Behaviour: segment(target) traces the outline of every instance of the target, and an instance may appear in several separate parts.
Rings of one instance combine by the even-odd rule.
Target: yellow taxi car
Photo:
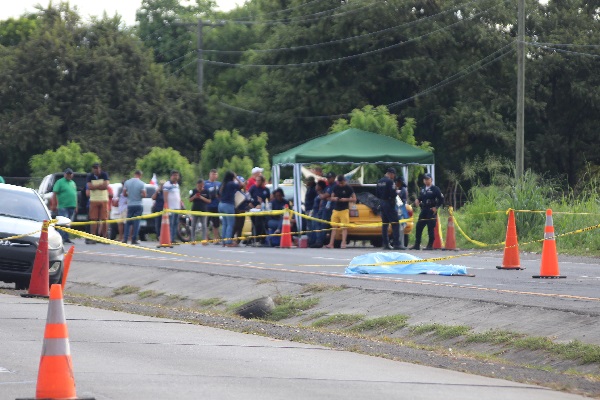
[[[368,240],[375,247],[382,247],[383,241],[381,230],[381,216],[376,214],[369,205],[360,203],[360,198],[366,198],[360,193],[374,193],[376,185],[364,184],[366,185],[351,185],[357,195],[359,201],[355,204],[350,203],[350,223],[354,225],[349,227],[347,239],[348,242],[360,240],[364,241]],[[408,247],[408,237],[414,225],[413,216],[413,210],[411,206],[407,204],[406,206],[410,220],[405,224],[404,233],[404,245]],[[337,248],[341,242],[341,230],[337,230],[335,244]],[[391,226],[389,228],[389,237],[391,237],[392,231]]]

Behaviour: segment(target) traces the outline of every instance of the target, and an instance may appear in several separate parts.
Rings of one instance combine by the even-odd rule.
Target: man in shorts
[[[334,186],[330,199],[331,202],[335,202],[334,209],[331,218],[332,231],[329,245],[324,246],[328,248],[334,248],[334,244],[336,235],[336,231],[341,228],[335,228],[336,224],[337,223],[346,225],[350,223],[349,210],[349,206],[350,202],[356,202],[356,196],[352,188],[347,184],[345,176],[341,174],[337,178],[337,185]],[[347,232],[347,227],[341,227],[342,235],[341,248],[346,248]]]
[[[103,171],[99,163],[94,163],[92,167],[92,172],[87,177],[87,194],[89,198],[89,221],[106,221],[108,218],[108,205],[109,199],[108,186],[110,183],[108,174]],[[98,222],[90,226],[90,233],[102,237],[106,238],[107,228],[106,222]],[[96,242],[86,238],[86,244],[95,244]]]

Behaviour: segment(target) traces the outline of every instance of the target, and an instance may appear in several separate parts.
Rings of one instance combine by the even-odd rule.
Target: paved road
[[[439,399],[500,399],[558,400],[583,398],[538,387],[409,364],[314,346],[225,331],[168,320],[145,317],[66,304],[65,311],[68,323],[78,396],[94,396],[97,400],[116,399],[284,399]],[[47,309],[46,301],[0,295],[0,400],[34,396],[37,372]]]
[[[115,246],[91,245],[77,245],[75,260],[81,261],[166,268],[184,271],[196,271],[225,274],[238,277],[257,279],[271,279],[302,283],[329,282],[370,289],[419,294],[431,294],[434,287],[435,295],[468,300],[484,300],[515,303],[527,306],[553,308],[569,311],[597,314],[599,307],[600,267],[598,260],[591,258],[559,257],[560,271],[567,279],[533,279],[531,275],[540,275],[540,255],[524,253],[521,257],[522,271],[507,271],[495,269],[502,263],[502,252],[482,252],[477,255],[452,259],[441,263],[465,265],[475,278],[425,275],[371,275],[349,276],[344,274],[345,267],[353,257],[378,250],[371,247],[340,249],[289,249],[242,247],[236,248],[224,248],[220,246],[196,246],[184,245],[168,250],[181,255],[164,254]],[[421,258],[454,256],[461,252],[424,251],[409,251]],[[150,241],[143,244],[152,249],[157,249]]]

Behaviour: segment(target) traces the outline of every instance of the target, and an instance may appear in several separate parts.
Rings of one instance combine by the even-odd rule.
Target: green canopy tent
[[[434,154],[423,150],[391,137],[352,128],[344,131],[319,137],[279,154],[273,156],[272,170],[273,188],[277,188],[280,175],[280,166],[293,166],[294,189],[294,210],[301,213],[301,164],[322,163],[361,164],[397,164],[402,166],[404,178],[408,176],[408,165],[423,165],[435,180]],[[301,220],[297,215],[297,221],[300,227]]]

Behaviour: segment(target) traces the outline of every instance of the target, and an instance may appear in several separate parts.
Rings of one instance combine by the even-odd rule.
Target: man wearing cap
[[[348,225],[350,223],[349,210],[349,202],[356,202],[356,196],[353,189],[347,183],[344,175],[340,174],[337,178],[337,184],[333,189],[330,201],[335,202],[334,209],[331,218],[332,226],[337,223],[338,224]],[[347,227],[342,227],[341,248],[346,248],[347,231]],[[334,247],[336,232],[338,228],[334,227],[331,232],[330,243],[325,247],[330,248]]]
[[[256,184],[256,178],[261,175],[264,170],[263,168],[258,167],[254,167],[251,172],[251,176],[249,178],[246,183],[245,190],[249,191],[252,186]]]
[[[397,194],[394,182],[396,171],[394,168],[388,168],[384,177],[379,180],[377,184],[376,193],[380,201],[381,209],[382,229],[383,249],[388,250],[406,250],[405,246],[401,244],[400,236],[404,232],[400,233],[400,227],[396,205]],[[388,225],[392,224],[392,231],[393,243],[389,242]]]
[[[125,229],[123,243],[127,243],[130,230],[130,227],[133,226],[133,231],[131,240],[131,244],[138,245],[137,237],[138,238],[140,223],[140,219],[131,219],[142,215],[143,210],[142,199],[146,197],[145,183],[141,179],[142,171],[136,170],[134,174],[134,177],[126,181],[123,186],[123,196],[127,197],[127,220],[124,229]]]
[[[101,165],[98,163],[94,163],[92,167],[92,172],[87,177],[87,188],[86,193],[89,198],[89,221],[105,221],[108,217],[108,210],[109,194],[108,192],[109,178],[108,174],[101,169]],[[91,225],[90,229],[90,233],[95,234],[101,237],[106,237],[107,227],[106,222],[96,223]],[[86,239],[86,244],[95,244],[93,240]]]
[[[67,168],[64,172],[64,177],[58,180],[54,185],[52,190],[56,198],[56,202],[53,202],[53,211],[57,211],[57,215],[66,217],[72,220],[77,208],[77,188],[75,183],[73,180],[73,172],[71,168]],[[67,232],[60,230],[59,231],[64,243],[72,243]]]
[[[431,174],[427,173],[423,175],[423,180],[425,187],[421,188],[420,194],[415,202],[415,206],[420,206],[421,210],[416,227],[415,245],[409,249],[420,250],[421,237],[424,227],[427,226],[429,238],[428,239],[428,244],[425,250],[432,250],[434,241],[434,232],[437,220],[437,209],[444,204],[444,197],[439,188],[432,184],[432,178]]]

